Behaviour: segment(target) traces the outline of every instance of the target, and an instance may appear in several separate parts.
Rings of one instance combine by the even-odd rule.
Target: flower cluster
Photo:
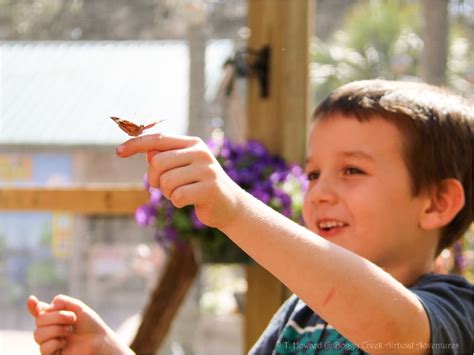
[[[250,141],[243,145],[235,144],[220,135],[215,135],[207,144],[225,171],[238,185],[269,206],[297,222],[301,222],[301,214],[303,195],[306,184],[305,176],[300,166],[287,164],[282,158],[270,154],[263,145],[255,141]],[[202,254],[208,255],[208,260],[219,259],[245,259],[240,250],[233,246],[232,242],[216,229],[208,227],[201,223],[196,216],[193,205],[178,209],[173,206],[170,201],[163,197],[159,190],[151,187],[145,182],[146,187],[150,194],[148,203],[139,207],[136,211],[136,222],[142,226],[149,225],[156,227],[155,239],[164,247],[168,248],[175,246],[179,247],[188,242],[194,242],[198,244]]]

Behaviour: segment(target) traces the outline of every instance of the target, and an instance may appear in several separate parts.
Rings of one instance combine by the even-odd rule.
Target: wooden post
[[[180,306],[195,278],[198,271],[198,266],[191,246],[187,244],[186,248],[174,249],[169,258],[161,278],[150,296],[149,301],[143,312],[143,318],[136,335],[130,347],[138,354],[155,354],[164,339],[171,324]]]
[[[261,98],[259,83],[256,78],[249,79],[248,108],[248,138],[261,141],[271,152],[280,154],[289,161],[302,163],[305,155],[306,143],[306,131],[309,115],[309,42],[311,30],[312,0],[248,0],[248,25],[251,32],[248,45],[252,49],[257,50],[266,45],[270,45],[270,70],[269,97]],[[286,296],[285,288],[270,274],[257,265],[247,267],[248,291],[246,305],[245,338],[245,351],[249,350],[262,333],[271,318]]]
[[[311,8],[311,0],[250,0],[248,7],[248,18],[251,34],[248,45],[251,49],[259,49],[265,45],[270,45],[271,54],[270,63],[270,89],[268,98],[261,98],[258,80],[254,77],[249,81],[248,104],[248,138],[261,140],[273,153],[281,154],[287,159],[302,163],[305,155],[306,145],[306,131],[309,115],[310,102],[309,97],[309,48]]]

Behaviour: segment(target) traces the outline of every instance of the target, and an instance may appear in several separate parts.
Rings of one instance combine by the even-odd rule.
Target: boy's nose
[[[309,198],[312,203],[318,203],[316,204],[325,203],[335,203],[337,200],[337,194],[336,189],[333,183],[326,177],[320,177],[318,180],[310,185],[307,192],[307,198]]]

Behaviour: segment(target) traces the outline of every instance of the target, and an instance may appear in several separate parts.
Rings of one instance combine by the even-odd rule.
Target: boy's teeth
[[[319,228],[325,229],[337,227],[343,227],[344,225],[344,223],[343,222],[335,221],[323,221],[324,222],[320,222],[318,225]]]

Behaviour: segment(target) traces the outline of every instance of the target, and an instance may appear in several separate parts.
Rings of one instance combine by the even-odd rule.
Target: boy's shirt
[[[344,337],[335,329],[316,314],[303,302],[293,294],[285,303],[275,315],[266,330],[250,352],[250,354],[330,354],[353,355],[365,353]]]
[[[432,336],[430,348],[433,354],[441,354],[445,353],[458,354],[473,353],[473,308],[474,286],[470,284],[462,277],[455,275],[442,275],[428,274],[423,276],[410,289],[420,300],[427,312],[430,321]],[[357,345],[352,343],[316,314],[297,297],[292,295],[284,304],[276,314],[261,337],[251,350],[249,354],[329,354],[334,355],[365,354]],[[426,345],[418,343],[410,344],[393,343],[369,344],[373,351],[380,351],[382,347],[388,347],[394,351],[413,349],[426,350]]]

